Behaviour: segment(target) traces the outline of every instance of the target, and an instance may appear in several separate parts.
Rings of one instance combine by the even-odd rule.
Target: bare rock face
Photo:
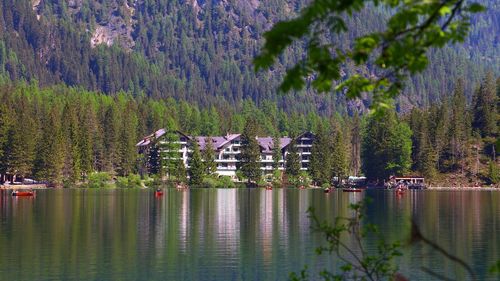
[[[115,37],[111,29],[106,26],[98,26],[93,33],[91,40],[91,46],[94,47],[101,44],[107,44],[105,45],[110,46],[113,44]]]

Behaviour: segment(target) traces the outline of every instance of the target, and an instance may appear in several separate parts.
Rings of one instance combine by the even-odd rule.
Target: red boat
[[[155,196],[163,196],[163,191],[161,190],[156,190],[155,192]]]
[[[405,189],[397,188],[396,190],[396,194],[399,195],[403,195],[405,193]]]
[[[35,192],[33,191],[18,191],[14,190],[12,193],[12,196],[34,196],[35,194]]]

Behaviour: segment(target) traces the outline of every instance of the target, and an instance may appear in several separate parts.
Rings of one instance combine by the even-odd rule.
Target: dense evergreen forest
[[[155,98],[172,98],[196,104],[203,109],[212,107],[242,107],[244,101],[251,100],[259,106],[270,100],[287,112],[307,113],[313,111],[328,117],[337,112],[344,114],[365,109],[370,102],[370,96],[363,100],[347,102],[343,94],[317,95],[311,90],[282,96],[275,92],[285,70],[304,53],[300,45],[285,54],[271,72],[254,72],[252,61],[262,43],[261,34],[276,22],[294,14],[304,5],[303,0],[243,1],[216,0],[212,1],[190,0],[147,0],[77,1],[43,0],[29,1],[1,0],[0,7],[0,75],[5,80],[36,82],[42,87],[61,83],[110,94],[126,91],[136,96],[144,95]],[[430,53],[430,67],[421,75],[414,77],[398,101],[398,111],[407,112],[414,106],[426,107],[446,99],[453,90],[455,79],[462,77],[467,100],[471,101],[474,89],[487,69],[500,74],[500,55],[498,45],[500,4],[496,1],[484,1],[489,10],[472,19],[472,31],[464,44],[446,47]],[[348,46],[354,38],[371,30],[383,28],[387,10],[367,9],[347,20],[349,32],[340,38],[332,38]],[[352,69],[347,65],[345,69],[346,75],[358,71],[370,72],[369,66],[365,69]]]
[[[188,134],[212,136],[228,133],[243,133],[249,139],[251,135],[268,136],[296,136],[305,131],[311,131],[316,134],[311,157],[310,176],[317,183],[328,183],[335,177],[363,174],[374,179],[385,179],[388,175],[414,173],[424,175],[429,178],[439,180],[442,173],[453,173],[456,180],[461,182],[460,177],[467,180],[464,184],[479,182],[493,183],[499,181],[499,171],[496,158],[500,150],[498,139],[499,125],[500,80],[488,73],[474,92],[472,102],[467,102],[462,79],[457,80],[453,94],[442,102],[425,109],[415,109],[407,114],[388,113],[382,117],[334,114],[328,118],[312,111],[307,114],[287,113],[275,103],[267,101],[258,106],[251,100],[244,101],[241,110],[225,107],[215,107],[203,108],[170,98],[160,100],[123,93],[108,95],[65,86],[41,88],[34,84],[18,83],[2,84],[0,90],[0,174],[10,173],[58,184],[85,180],[92,172],[103,172],[123,176],[138,172],[137,149],[135,145],[142,137],[160,128],[183,131]],[[287,167],[287,173],[293,171],[293,167]]]

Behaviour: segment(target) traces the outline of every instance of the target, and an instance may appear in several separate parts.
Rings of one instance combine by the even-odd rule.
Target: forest
[[[271,71],[255,72],[252,62],[262,44],[262,33],[278,21],[292,16],[300,10],[307,1],[297,0],[250,1],[152,0],[72,1],[50,0],[32,1],[0,0],[0,76],[3,80],[26,81],[44,87],[63,83],[72,87],[81,87],[87,90],[113,94],[124,91],[136,96],[144,95],[155,98],[172,98],[205,108],[216,107],[238,107],[245,101],[251,100],[260,107],[270,100],[287,113],[300,113],[317,112],[324,117],[338,112],[343,115],[366,110],[370,103],[369,95],[358,101],[347,101],[343,92],[318,95],[312,89],[281,95],[276,91],[286,69],[305,53],[299,43],[283,55]],[[424,73],[413,77],[395,104],[399,112],[408,112],[415,106],[425,108],[447,99],[453,91],[455,79],[462,78],[468,102],[472,100],[472,93],[488,69],[499,74],[500,56],[498,45],[500,3],[491,1],[483,1],[489,10],[471,19],[471,32],[464,43],[433,50],[429,54],[430,65]],[[334,40],[348,47],[355,38],[370,31],[382,28],[388,12],[380,9],[366,9],[345,20],[350,31]],[[346,64],[345,75],[360,71],[371,73],[370,65],[363,69],[356,69]]]
[[[392,112],[381,117],[366,115],[342,115],[338,113],[325,117],[313,111],[306,115],[298,113],[287,113],[272,102],[265,102],[258,106],[252,100],[245,100],[240,107],[214,107],[204,108],[171,98],[159,100],[140,95],[136,96],[122,92],[112,95],[107,95],[62,85],[40,88],[36,84],[18,83],[4,83],[0,89],[0,174],[13,174],[59,185],[84,181],[93,173],[102,171],[118,177],[138,173],[138,156],[136,144],[143,137],[160,128],[182,131],[189,135],[203,135],[210,136],[232,133],[248,134],[248,123],[253,124],[250,135],[267,136],[295,136],[307,130],[316,134],[312,154],[310,176],[314,181],[320,183],[331,182],[332,178],[342,175],[365,175],[369,178],[382,179],[394,174],[419,174],[438,181],[451,178],[463,184],[488,183],[498,183],[500,171],[495,161],[499,153],[498,133],[500,82],[490,71],[482,80],[472,95],[471,103],[467,101],[462,79],[457,80],[451,97],[438,104],[422,109],[416,108],[404,115]]]

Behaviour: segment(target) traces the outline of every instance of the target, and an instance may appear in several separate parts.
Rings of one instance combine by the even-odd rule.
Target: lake
[[[367,209],[367,220],[378,225],[387,241],[405,240],[409,237],[412,217],[418,224],[423,234],[473,266],[479,280],[499,280],[488,273],[488,267],[500,258],[500,191],[411,191],[399,197],[392,191],[372,190],[361,193],[345,193],[337,191],[327,194],[320,190],[275,189],[271,191],[260,189],[198,189],[184,190],[166,189],[164,196],[156,199],[153,190],[85,189],[39,190],[35,198],[13,198],[7,190],[0,191],[0,280],[287,280],[291,271],[298,272],[307,264],[312,281],[319,279],[317,273],[324,268],[334,270],[342,264],[335,256],[315,255],[315,248],[325,243],[322,236],[311,231],[311,222],[306,212],[313,205],[322,219],[333,221],[336,216],[350,216],[348,205],[369,196],[374,199]],[[400,272],[414,280],[433,279],[419,269],[423,266],[456,279],[468,281],[469,277],[463,269],[426,246],[417,244],[403,247],[404,256],[397,259]],[[366,248],[374,248],[376,241],[368,238]]]

